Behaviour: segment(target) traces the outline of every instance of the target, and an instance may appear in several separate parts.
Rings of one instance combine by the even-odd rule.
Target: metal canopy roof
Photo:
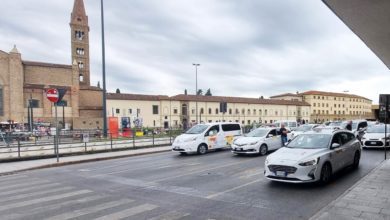
[[[386,66],[390,69],[390,0],[321,0],[357,35],[378,57],[379,57]]]

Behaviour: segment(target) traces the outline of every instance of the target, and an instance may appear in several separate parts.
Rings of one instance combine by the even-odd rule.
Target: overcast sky
[[[311,90],[320,90],[334,92],[346,91],[367,97],[377,103],[379,93],[389,93],[387,84],[390,80],[389,70],[365,45],[358,37],[354,34],[319,0],[163,0],[105,0],[106,62],[107,85],[108,91],[114,92],[117,87],[124,93],[158,94],[171,95],[182,93],[187,88],[189,93],[195,93],[195,68],[191,63],[200,63],[198,70],[198,87],[204,90],[210,88],[213,95],[225,96],[266,97],[282,93]],[[24,60],[71,64],[70,31],[70,14],[73,7],[73,0],[2,0],[0,10],[0,50],[9,52],[15,43]],[[94,86],[101,80],[101,53],[100,0],[84,0],[87,13],[89,17],[90,33],[91,79]]]

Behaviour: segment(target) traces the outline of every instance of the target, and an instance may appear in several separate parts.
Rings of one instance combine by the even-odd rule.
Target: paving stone
[[[318,220],[361,220],[361,218],[348,216],[348,215],[335,214],[335,213],[324,212],[317,218],[315,219]]]
[[[360,218],[364,219],[375,220],[390,220],[390,216],[382,215],[384,214],[376,214],[365,212],[363,212],[360,217]]]
[[[346,207],[349,208],[354,209],[360,211],[374,213],[378,213],[376,214],[380,213],[381,209],[382,208],[376,208],[367,206],[363,206],[352,204],[350,204]]]
[[[331,207],[333,208],[329,209],[329,213],[342,215],[356,217],[361,216],[359,215],[363,212],[361,211],[349,208],[343,207],[344,208],[336,207]]]

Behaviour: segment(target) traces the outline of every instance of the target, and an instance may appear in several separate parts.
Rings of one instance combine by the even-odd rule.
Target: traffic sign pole
[[[56,133],[55,142],[56,154],[57,162],[59,162],[59,149],[58,136],[59,138],[58,131],[58,123],[57,108],[57,103],[54,103],[55,107],[55,117]]]

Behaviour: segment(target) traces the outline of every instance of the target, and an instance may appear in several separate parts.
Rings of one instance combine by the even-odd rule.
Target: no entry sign
[[[48,100],[54,103],[57,103],[59,100],[59,93],[57,89],[48,89],[46,92],[46,96]]]

